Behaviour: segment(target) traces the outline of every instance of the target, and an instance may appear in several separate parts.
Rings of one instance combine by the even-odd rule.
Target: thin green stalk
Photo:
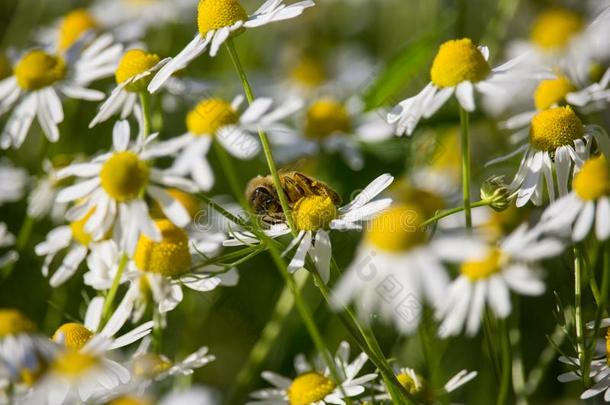
[[[465,210],[465,207],[458,207],[450,209],[441,212],[430,218],[424,221],[420,226],[424,227],[431,224],[436,222],[443,218]],[[474,203],[470,204],[470,208],[492,205],[492,201],[488,200],[481,200]]]
[[[102,311],[102,321],[98,327],[98,331],[101,330],[110,317],[113,305],[114,300],[116,296],[124,270],[128,261],[128,257],[125,252],[121,257],[117,271],[114,278],[110,289],[105,299]]]
[[[288,286],[285,286],[276,303],[273,313],[262,331],[260,337],[251,350],[246,363],[239,372],[228,396],[227,404],[239,404],[243,403],[243,395],[248,392],[263,363],[275,345],[278,339],[288,317],[292,312],[295,306],[295,300]],[[301,272],[295,275],[296,287],[301,290],[308,280],[309,272]]]
[[[281,181],[273,157],[270,145],[266,133],[260,129],[258,131],[264,154],[271,174],[273,179],[274,186],[278,195],[283,212],[287,223],[291,229],[292,233],[296,235],[296,230],[287,198],[281,185]],[[253,103],[255,98],[246,74],[235,48],[232,39],[230,39],[225,43],[231,58],[240,78],[245,94],[249,104]]]
[[[491,361],[495,377],[497,382],[500,382],[501,378],[501,369],[500,365],[497,360],[497,357],[495,349],[496,346],[493,341],[493,327],[490,313],[487,309],[484,314],[483,322],[485,331],[484,338]]]
[[[143,91],[139,93],[142,108],[143,120],[143,126],[142,131],[145,139],[150,134],[151,128],[151,116],[150,99],[150,95],[147,91]]]
[[[508,399],[511,382],[511,353],[508,330],[505,320],[498,320],[498,328],[501,335],[502,371],[501,382],[497,401],[497,405],[503,405],[508,403]]]
[[[579,363],[581,368],[581,372],[584,372],[585,366],[584,329],[583,331],[582,308],[582,288],[581,284],[582,276],[582,268],[581,253],[579,247],[574,247],[573,251],[574,255],[574,289],[575,311],[575,325],[577,341],[577,348]],[[588,372],[587,375],[582,374],[582,378],[584,386],[588,386]]]
[[[469,134],[469,117],[468,113],[464,108],[460,106],[461,138],[461,153],[462,181],[463,203],[466,225],[468,229],[472,229],[471,206],[470,190],[471,186],[470,169],[471,164]]]

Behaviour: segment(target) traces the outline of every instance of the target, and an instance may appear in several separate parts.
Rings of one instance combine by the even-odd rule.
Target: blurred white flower
[[[15,239],[14,235],[9,232],[6,224],[1,222],[0,223],[0,249],[11,248],[15,243]],[[9,251],[0,255],[0,269],[7,265],[16,261],[19,256],[17,252],[13,250],[9,250]]]
[[[0,161],[0,206],[6,203],[19,201],[24,195],[28,181],[28,175],[26,170],[16,167],[6,158],[2,158]]]

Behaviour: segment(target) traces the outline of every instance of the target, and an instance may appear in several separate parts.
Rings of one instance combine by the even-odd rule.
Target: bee
[[[267,223],[274,224],[285,221],[285,217],[281,205],[280,201],[275,189],[272,176],[258,176],[252,179],[249,183],[246,190],[246,197],[255,214],[260,215],[263,221]],[[309,196],[327,196],[337,205],[341,204],[341,198],[336,192],[325,183],[316,179],[309,177],[302,173],[295,171],[279,172],[281,186],[287,198],[290,209],[302,198]]]

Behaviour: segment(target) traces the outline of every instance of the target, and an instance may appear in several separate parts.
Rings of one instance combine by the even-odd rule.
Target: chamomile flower
[[[270,135],[275,133],[277,123],[292,114],[302,106],[299,102],[288,103],[282,106],[272,110],[272,100],[267,98],[257,99],[240,114],[239,108],[243,101],[243,97],[239,96],[229,103],[219,98],[207,98],[202,100],[187,114],[186,121],[187,133],[171,139],[163,143],[170,149],[178,153],[173,166],[168,171],[181,176],[190,175],[203,191],[207,191],[214,185],[214,174],[207,160],[206,156],[214,139],[232,155],[240,159],[250,159],[258,155],[260,151],[260,144],[255,133],[260,129],[269,131]]]
[[[3,377],[14,383],[23,383],[27,385],[34,383],[46,367],[49,361],[54,355],[56,349],[55,345],[44,336],[37,333],[35,324],[18,310],[12,309],[0,309],[0,371],[4,370],[0,376],[0,381]]]
[[[64,118],[61,96],[65,98],[94,101],[103,99],[103,93],[86,87],[92,82],[108,75],[108,66],[113,66],[115,62],[112,57],[117,48],[112,48],[112,38],[100,37],[82,51],[68,52],[64,54],[53,54],[41,49],[33,49],[24,53],[14,66],[12,75],[0,82],[0,115],[15,107],[0,136],[0,146],[4,149],[11,147],[19,148],[25,140],[35,116],[49,141],[56,142],[59,138],[58,126]],[[110,46],[110,58],[101,52]]]
[[[340,380],[335,382],[331,379],[329,371],[319,357],[312,366],[308,363],[303,355],[299,355],[295,358],[294,365],[297,376],[293,379],[288,378],[269,371],[262,372],[262,378],[275,387],[252,392],[251,396],[254,400],[247,403],[247,405],[279,405],[283,404],[296,405],[306,405],[343,404],[345,398],[354,398],[365,392],[365,384],[377,378],[377,374],[372,373],[357,377],[368,359],[365,353],[360,354],[353,360],[349,362],[350,348],[348,342],[341,342],[334,359]]]
[[[536,205],[542,204],[543,192],[545,183],[550,200],[554,200],[556,192],[561,196],[566,195],[568,191],[568,183],[571,177],[588,157],[593,138],[597,143],[603,154],[610,155],[610,141],[606,133],[597,126],[584,125],[570,106],[563,107],[551,107],[536,114],[531,120],[530,126],[524,130],[529,131],[529,141],[507,155],[489,162],[490,164],[507,159],[520,153],[524,152],[519,168],[509,188],[516,192],[516,207],[524,206],[530,200]],[[554,171],[557,179],[555,183]]]
[[[441,242],[445,247],[438,250],[446,261],[460,263],[460,274],[451,284],[445,294],[445,299],[438,305],[436,315],[442,322],[438,333],[443,337],[459,334],[464,327],[468,335],[474,335],[479,330],[486,302],[497,317],[506,318],[511,312],[510,290],[523,295],[535,296],[543,293],[545,289],[544,282],[540,279],[538,261],[558,255],[563,251],[564,245],[557,239],[540,237],[540,231],[536,229],[528,230],[526,225],[522,225],[497,244],[465,238],[448,237]]]
[[[293,206],[291,214],[298,234],[291,242],[284,252],[285,256],[295,250],[288,265],[288,271],[293,272],[305,267],[307,256],[311,257],[319,274],[326,283],[330,277],[330,262],[332,254],[332,248],[329,233],[333,230],[360,230],[363,223],[392,204],[389,198],[371,201],[387,188],[393,181],[393,177],[387,173],[375,179],[366,187],[348,204],[342,207],[337,207],[335,200],[328,194],[320,195],[316,194],[300,198]],[[253,234],[234,232],[232,238],[224,242],[225,246],[236,246],[259,242]],[[284,223],[276,225],[266,232],[268,236],[273,237],[289,234],[291,230]]]
[[[115,71],[115,80],[117,85],[106,99],[101,105],[98,112],[89,125],[90,129],[99,123],[107,120],[112,116],[120,113],[121,119],[125,119],[134,112],[134,107],[138,101],[139,94],[145,90],[154,73],[167,63],[169,59],[161,60],[156,54],[147,52],[141,49],[129,49],[123,55]]]
[[[568,228],[574,242],[581,242],[590,232],[594,227],[596,238],[600,241],[607,240],[610,235],[610,170],[607,159],[603,156],[588,159],[573,179],[571,192],[550,205],[543,214],[539,225],[549,233],[553,233]]]
[[[351,264],[337,284],[332,297],[333,308],[339,310],[354,300],[360,318],[368,322],[378,314],[385,320],[391,320],[402,333],[412,333],[418,327],[424,301],[433,305],[439,304],[444,300],[449,280],[448,274],[436,252],[436,247],[427,243],[428,235],[420,225],[424,219],[422,211],[417,205],[401,203],[395,205],[376,216],[367,227],[362,241]]]
[[[14,235],[9,232],[6,224],[0,221],[0,249],[4,249],[12,247],[15,243],[15,239]],[[8,264],[15,262],[19,256],[17,252],[9,249],[9,251],[4,253],[0,256],[0,268],[1,268]]]
[[[146,234],[153,240],[161,240],[161,233],[150,216],[144,196],[147,195],[157,202],[166,217],[179,226],[186,226],[190,221],[190,216],[184,207],[162,187],[177,187],[193,193],[198,189],[194,183],[150,166],[148,160],[167,155],[168,151],[151,144],[157,135],[145,137],[141,130],[135,143],[130,145],[130,127],[128,121],[119,121],[114,125],[113,136],[114,151],[97,156],[89,163],[76,163],[60,170],[57,177],[62,178],[73,176],[83,179],[72,185],[61,190],[57,198],[58,202],[80,201],[66,213],[69,221],[82,220],[91,210],[95,209],[84,225],[84,230],[95,240],[100,240],[114,228],[116,234],[120,239],[120,245],[129,253],[134,251],[140,234]]]
[[[98,399],[120,386],[129,382],[131,378],[130,372],[120,364],[105,357],[104,353],[112,342],[102,337],[97,337],[88,341],[81,350],[66,349],[58,353],[50,364],[47,371],[36,386],[28,399],[28,403],[37,404],[59,405],[76,403],[79,401],[86,402],[90,400],[94,402]]]
[[[430,70],[431,82],[418,94],[401,102],[388,114],[387,119],[389,123],[397,125],[396,133],[400,135],[404,134],[411,135],[421,118],[429,118],[443,106],[454,93],[461,107],[467,111],[475,111],[474,90],[487,95],[502,94],[505,87],[509,86],[515,81],[538,77],[543,72],[537,72],[532,69],[525,70],[517,67],[522,63],[523,57],[513,59],[498,67],[492,69],[488,62],[489,50],[483,46],[476,47],[471,40],[467,38],[448,41],[441,45]]]
[[[4,158],[0,160],[0,206],[6,203],[19,201],[25,193],[28,181],[28,174],[24,169],[15,167],[8,159]]]
[[[307,109],[299,131],[278,131],[269,137],[274,147],[278,161],[285,162],[293,160],[304,155],[314,155],[322,149],[330,153],[339,153],[348,166],[354,170],[361,170],[364,165],[364,159],[361,149],[361,142],[374,142],[391,138],[394,132],[394,127],[385,122],[378,111],[364,112],[362,102],[358,100],[346,103],[341,102],[331,97],[322,97],[312,102]]]
[[[148,90],[153,93],[159,90],[169,78],[173,74],[177,71],[183,69],[192,61],[208,49],[211,57],[216,55],[221,45],[232,35],[236,35],[240,30],[262,26],[270,23],[289,19],[299,16],[306,8],[314,6],[314,1],[306,0],[289,5],[283,4],[283,0],[268,0],[253,14],[249,16],[238,0],[199,0],[197,20],[198,31],[193,40],[177,55],[168,62],[155,76],[149,85]]]

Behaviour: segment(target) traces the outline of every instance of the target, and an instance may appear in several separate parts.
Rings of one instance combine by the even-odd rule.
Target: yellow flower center
[[[118,85],[134,77],[147,71],[155,66],[161,59],[155,54],[146,52],[140,49],[131,49],[124,53],[115,72],[115,79]],[[132,92],[140,92],[145,90],[153,76],[150,75],[125,86],[125,90]]]
[[[221,99],[215,98],[211,98],[202,101],[193,109],[187,114],[186,121],[186,125],[189,132],[195,135],[215,135],[217,130],[223,127],[237,123],[239,118],[237,113],[230,104]]]
[[[134,376],[145,379],[151,379],[168,370],[172,365],[168,359],[161,355],[153,353],[146,353],[134,358],[132,365],[132,371]]]
[[[163,219],[155,222],[162,235],[162,239],[159,243],[149,239],[146,235],[141,235],[136,248],[134,259],[138,268],[142,271],[154,273],[169,277],[176,276],[185,273],[191,267],[191,256],[189,251],[188,236],[186,232],[181,228],[177,227],[168,220]]]
[[[14,335],[22,333],[29,333],[34,332],[36,328],[33,322],[32,322],[19,311],[12,309],[0,309],[0,339],[10,335]]]
[[[82,245],[87,246],[92,240],[91,235],[87,232],[84,229],[86,223],[93,214],[96,208],[92,208],[84,217],[78,220],[71,222],[70,225],[71,230],[73,239]]]
[[[417,394],[422,388],[418,381],[414,380],[408,373],[404,372],[396,376],[401,385],[412,395]]]
[[[210,31],[230,26],[239,21],[246,21],[248,17],[246,12],[238,0],[200,0],[198,7],[198,28],[201,35],[204,36]]]
[[[84,9],[76,9],[65,16],[62,21],[59,30],[58,48],[63,51],[67,49],[75,43],[85,32],[98,27],[98,23],[88,11]]]
[[[40,377],[44,375],[49,365],[42,359],[38,358],[38,363],[36,367],[32,368],[23,368],[19,370],[20,382],[24,384],[28,387],[33,387],[35,383],[39,381]]]
[[[15,67],[14,72],[18,85],[24,90],[33,91],[49,86],[64,78],[66,71],[65,63],[61,57],[51,55],[41,50],[33,50],[23,56],[19,61]]]
[[[104,164],[100,173],[102,187],[110,197],[121,202],[127,201],[138,197],[148,182],[149,174],[149,169],[146,163],[140,159],[135,153],[128,151],[114,153]]]
[[[352,128],[352,123],[349,113],[343,104],[331,98],[323,98],[313,103],[309,108],[306,115],[305,135],[309,137],[317,139],[324,138],[335,133],[350,133]]]
[[[569,10],[561,8],[553,8],[543,12],[538,16],[533,25],[531,32],[531,40],[538,46],[543,49],[549,51],[564,48],[573,36],[581,31],[584,25],[583,18],[579,15]]]
[[[314,88],[319,86],[324,82],[326,75],[324,66],[318,59],[310,57],[305,57],[291,70],[290,75],[291,79],[306,87]]]
[[[574,112],[570,106],[551,108],[538,113],[531,121],[530,136],[530,142],[532,146],[541,151],[553,151],[561,146],[572,144],[577,139],[581,138],[584,134],[584,127],[581,121]]]
[[[120,397],[115,399],[108,404],[111,405],[152,405],[152,403],[148,400],[144,398],[131,396],[122,396]]]
[[[606,338],[605,336],[606,346],[606,362],[609,367],[610,367],[610,328],[608,328],[606,332]]]
[[[327,228],[331,221],[337,218],[338,214],[337,208],[331,198],[327,196],[322,196],[315,195],[301,198],[294,206],[293,214],[295,225],[299,230],[304,230],[313,231]]]
[[[554,105],[557,105],[565,103],[566,94],[576,90],[575,86],[571,83],[567,77],[563,76],[560,76],[554,79],[544,80],[543,79],[537,87],[534,93],[534,100],[537,110],[542,111]]]
[[[432,82],[438,87],[452,87],[462,82],[467,81],[474,83],[478,82],[486,78],[491,70],[489,65],[480,50],[467,38],[456,40],[451,40],[446,42],[441,45],[432,65],[430,73]]]
[[[99,359],[92,355],[72,350],[68,350],[54,359],[51,367],[56,372],[70,378],[75,378],[89,371],[99,363]]]
[[[375,247],[384,252],[397,253],[406,251],[426,241],[426,234],[420,226],[424,217],[417,206],[410,204],[397,204],[376,216],[369,224],[366,231],[365,237],[368,242]]]
[[[501,271],[501,261],[503,257],[500,250],[493,248],[486,257],[480,260],[470,261],[464,262],[461,267],[461,273],[473,281],[487,278]]]
[[[165,191],[169,193],[173,197],[185,208],[192,218],[196,218],[201,210],[202,206],[199,200],[195,197],[185,192],[178,189],[166,189]],[[151,217],[160,219],[165,218],[160,206],[156,201],[152,203],[151,212]]]
[[[336,386],[336,384],[322,374],[315,372],[306,372],[295,378],[290,386],[287,390],[288,397],[290,405],[307,405],[321,401],[329,394],[332,393]]]
[[[87,342],[93,337],[94,333],[84,326],[78,323],[65,323],[59,327],[53,335],[52,339],[57,342],[63,341],[64,347],[77,351],[84,347]]]
[[[7,78],[12,75],[12,69],[10,61],[4,54],[0,53],[0,80]]]
[[[584,200],[595,200],[603,196],[610,195],[610,170],[607,159],[602,155],[596,158],[592,158],[584,163],[581,169],[576,175],[573,181],[573,189],[578,196]]]

